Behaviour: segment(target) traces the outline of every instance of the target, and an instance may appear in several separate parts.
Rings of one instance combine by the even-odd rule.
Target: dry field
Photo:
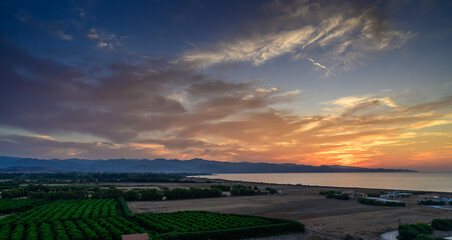
[[[202,199],[149,202],[127,202],[133,213],[152,212],[170,212],[186,210],[201,210],[225,213],[248,214],[297,220],[305,224],[308,230],[307,234],[291,235],[271,239],[343,239],[348,235],[365,239],[379,239],[379,235],[384,232],[396,229],[399,223],[405,223],[428,222],[435,218],[452,218],[452,211],[437,209],[416,205],[417,196],[400,199],[407,203],[407,207],[391,207],[363,205],[351,200],[326,199],[325,196],[318,195],[318,191],[335,189],[329,188],[263,184],[253,184],[248,185],[257,185],[261,190],[268,186],[284,191],[282,195],[267,195]],[[152,184],[171,188],[176,187],[210,187],[210,183],[181,184],[167,183]]]

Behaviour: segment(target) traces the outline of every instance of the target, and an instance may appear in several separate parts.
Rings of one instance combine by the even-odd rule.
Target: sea
[[[198,177],[214,179],[221,179],[235,181],[260,182],[263,183],[289,184],[296,184],[317,186],[347,187],[352,188],[368,188],[377,189],[400,190],[426,191],[443,192],[448,192],[452,193],[452,173],[438,173],[416,172],[397,172],[385,173],[381,172],[375,173],[367,173],[361,173],[256,173],[234,174],[223,174],[203,175]]]

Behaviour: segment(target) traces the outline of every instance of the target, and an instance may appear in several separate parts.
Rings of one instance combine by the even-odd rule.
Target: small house
[[[360,192],[356,192],[355,195],[355,199],[363,198],[367,198],[369,196],[365,193]]]
[[[367,194],[365,193],[359,192],[355,192],[352,190],[347,190],[349,191],[344,191],[341,193],[347,195],[350,199],[355,200],[357,200],[359,198],[367,198]]]
[[[395,198],[399,197],[400,193],[401,192],[396,191],[393,191],[389,192],[385,194],[380,195],[380,198]]]

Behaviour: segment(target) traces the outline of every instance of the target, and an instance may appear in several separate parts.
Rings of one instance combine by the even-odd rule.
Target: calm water
[[[213,179],[223,179],[228,180],[258,182],[284,184],[296,184],[309,185],[326,186],[349,187],[371,188],[384,189],[412,190],[429,191],[452,192],[452,173],[259,173],[257,174],[219,174],[207,176],[200,176]]]

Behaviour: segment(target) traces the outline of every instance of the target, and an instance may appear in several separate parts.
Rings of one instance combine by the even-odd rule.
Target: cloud
[[[190,61],[195,62],[205,67],[220,63],[239,62],[248,62],[257,66],[265,63],[275,58],[288,54],[293,55],[295,60],[299,58],[301,54],[313,56],[321,62],[327,63],[330,67],[308,58],[315,66],[327,70],[326,75],[330,75],[337,69],[350,69],[367,57],[377,52],[397,49],[404,45],[407,40],[417,35],[413,33],[390,29],[383,6],[373,2],[349,1],[342,1],[333,5],[328,1],[318,1],[314,2],[306,1],[277,1],[263,8],[272,13],[270,17],[265,21],[253,24],[257,27],[247,29],[250,33],[229,42],[220,42],[208,48],[189,51],[181,55],[181,61]]]
[[[87,35],[88,38],[91,39],[95,40],[100,38],[100,37],[97,33],[97,31],[93,28],[92,28]]]
[[[199,62],[205,65],[210,65],[225,62],[233,62],[237,61],[242,62],[250,62],[255,65],[259,65],[271,59],[293,51],[296,47],[301,45],[306,42],[314,30],[312,27],[307,26],[303,28],[291,31],[286,31],[273,34],[269,34],[250,39],[245,39],[234,42],[230,44],[226,43],[218,45],[217,50],[204,52],[205,51],[197,51],[189,52],[183,55],[182,60],[187,61]]]
[[[73,40],[73,36],[69,34],[65,33],[64,29],[67,27],[65,23],[65,21],[58,20],[50,21],[41,21],[34,18],[32,16],[29,12],[21,11],[16,15],[16,17],[19,21],[32,27],[51,34],[57,37],[62,40],[71,41]]]
[[[84,9],[79,7],[78,6],[75,10],[79,13],[79,17],[83,19],[86,18],[86,13]]]
[[[55,31],[54,34],[59,38],[63,40],[67,40],[69,41],[73,40],[73,36],[71,35],[65,34],[63,31],[59,30],[60,31]]]
[[[26,130],[29,134],[13,134],[3,133],[0,137],[0,154],[47,158],[61,158],[76,157],[93,159],[104,158],[189,158],[198,157],[217,160],[266,162],[287,162],[307,164],[346,164],[373,167],[391,167],[406,166],[409,160],[415,161],[420,166],[426,166],[432,158],[450,159],[451,140],[449,135],[425,134],[431,132],[450,133],[452,96],[447,95],[428,101],[412,101],[406,97],[410,92],[385,91],[355,96],[345,96],[322,103],[335,111],[316,115],[304,115],[285,109],[277,108],[282,104],[295,101],[302,90],[287,90],[265,85],[257,81],[229,82],[220,77],[203,73],[197,70],[198,63],[189,61],[176,63],[160,58],[131,63],[117,62],[104,67],[102,75],[93,77],[86,69],[35,56],[2,39],[1,43],[0,70],[0,127]],[[98,139],[87,140],[75,137],[68,141],[57,137],[72,134],[94,136]],[[439,169],[451,169],[446,160],[441,160]],[[424,161],[421,156],[429,156]]]
[[[86,35],[88,39],[95,41],[98,48],[106,48],[110,50],[114,50],[116,47],[124,45],[123,44],[123,40],[128,38],[126,35],[118,37],[114,34],[105,32],[106,31],[99,31],[94,28],[91,28],[87,35]]]
[[[313,63],[313,65],[314,65],[320,68],[325,69],[326,69],[326,66],[322,65],[319,63],[314,61],[313,59],[309,58],[307,59]]]
[[[202,74],[185,65],[179,66],[167,63],[166,68],[157,70],[154,63],[146,62],[132,65],[124,63],[112,64],[105,69],[109,74],[93,80],[85,72],[80,69],[50,60],[35,57],[3,40],[2,49],[8,49],[1,55],[1,75],[5,78],[1,83],[1,119],[0,124],[28,130],[45,135],[74,132],[93,135],[119,143],[136,140],[148,132],[171,132],[183,126],[211,121],[220,121],[225,118],[251,111],[259,111],[277,103],[293,100],[293,95],[275,88],[265,89],[252,82],[231,83]],[[174,89],[181,89],[185,98],[174,98]]]

